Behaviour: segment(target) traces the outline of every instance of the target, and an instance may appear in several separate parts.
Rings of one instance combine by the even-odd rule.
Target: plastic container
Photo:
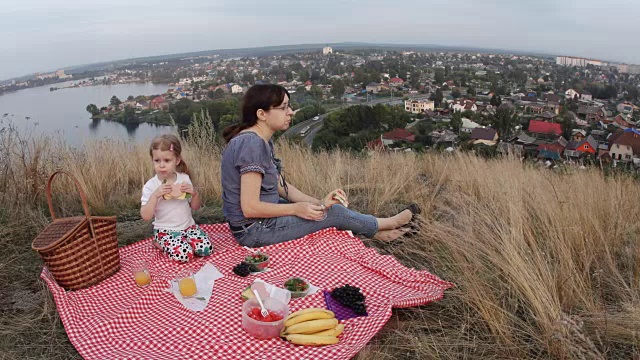
[[[252,308],[258,307],[259,309],[260,306],[256,298],[253,298],[245,301],[242,307],[242,326],[245,331],[256,338],[263,339],[278,338],[284,326],[284,320],[289,314],[289,309],[288,305],[276,299],[268,297],[267,299],[262,299],[266,309],[276,313],[282,317],[281,320],[274,322],[265,322],[254,320],[248,315]]]
[[[257,252],[250,254],[245,257],[245,262],[255,265],[260,271],[263,271],[268,266],[270,259],[269,255],[265,252],[257,251]],[[259,255],[266,257],[266,259],[262,261],[258,262],[252,257]]]
[[[298,298],[306,296],[310,289],[310,285],[308,281],[305,279],[301,277],[291,277],[286,280],[283,284],[283,288],[284,288],[290,291],[292,299],[293,298]],[[287,288],[286,285],[287,281],[292,280],[294,279],[298,279],[304,281],[305,284],[306,282],[307,288],[307,289],[303,291],[293,291]]]

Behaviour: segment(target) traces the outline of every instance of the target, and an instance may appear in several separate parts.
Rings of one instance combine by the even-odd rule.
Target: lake
[[[111,97],[115,95],[123,101],[130,95],[152,95],[165,93],[169,86],[165,84],[139,83],[92,86],[62,89],[50,92],[49,87],[59,87],[67,85],[73,82],[66,82],[47,86],[26,89],[0,96],[0,128],[5,127],[10,120],[22,132],[31,129],[35,132],[49,134],[55,137],[60,137],[72,146],[79,146],[87,139],[99,139],[108,138],[136,142],[147,142],[156,135],[174,131],[172,127],[155,125],[146,123],[127,127],[119,123],[103,120],[92,120],[90,115],[86,110],[87,105],[93,103],[100,107],[108,105]]]

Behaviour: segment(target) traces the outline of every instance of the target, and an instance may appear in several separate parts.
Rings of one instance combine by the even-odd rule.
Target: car
[[[312,120],[316,121],[320,119],[320,117],[319,116],[315,116],[315,118],[314,116]]]

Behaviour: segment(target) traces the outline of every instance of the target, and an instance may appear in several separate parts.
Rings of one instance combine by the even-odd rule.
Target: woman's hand
[[[159,199],[160,198],[167,194],[170,194],[172,190],[172,185],[168,184],[162,184],[154,191],[153,196]]]
[[[322,203],[327,209],[336,204],[340,204],[346,207],[348,207],[349,204],[346,193],[341,189],[337,189],[332,191],[322,200]]]
[[[180,185],[180,191],[184,193],[188,193],[194,195],[196,195],[196,191],[192,184],[186,183],[184,183]]]
[[[296,216],[308,220],[321,220],[324,216],[325,207],[322,205],[318,205],[306,202],[299,202],[294,204],[297,206]]]

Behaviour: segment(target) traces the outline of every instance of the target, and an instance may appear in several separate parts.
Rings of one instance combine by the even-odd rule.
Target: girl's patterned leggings
[[[207,235],[199,226],[195,224],[184,230],[180,230],[154,229],[154,235],[153,244],[160,249],[170,258],[177,261],[186,263],[192,259],[194,255],[199,256],[207,256],[211,254],[212,250],[212,245]]]

